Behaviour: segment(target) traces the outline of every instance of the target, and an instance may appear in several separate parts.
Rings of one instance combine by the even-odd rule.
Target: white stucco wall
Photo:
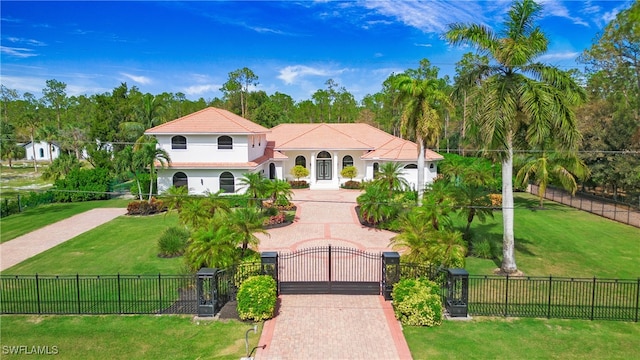
[[[187,149],[171,149],[171,138],[174,136],[156,135],[160,147],[165,150],[170,155],[171,161],[176,163],[185,162],[246,162],[250,161],[249,157],[248,140],[247,135],[229,135],[233,140],[233,149],[218,149],[217,142],[218,135],[183,135],[187,140]],[[253,148],[252,155],[261,150]],[[265,149],[262,149],[262,155]]]
[[[35,149],[35,160],[46,160],[55,159],[59,156],[60,150],[58,146],[54,144],[52,146],[53,150],[52,155],[50,158],[49,145],[47,142],[42,141],[34,143],[29,143],[24,146],[27,160],[34,160],[34,147]]]

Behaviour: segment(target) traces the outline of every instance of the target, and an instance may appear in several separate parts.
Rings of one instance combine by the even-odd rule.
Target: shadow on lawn
[[[473,227],[473,237],[476,239],[486,239],[492,243],[492,246],[495,250],[493,260],[497,267],[501,267],[502,257],[502,245],[503,241],[501,227],[502,226],[496,227],[496,224],[475,224]],[[526,238],[516,237],[514,240],[515,249],[520,253],[530,256],[537,256],[530,248],[532,241]],[[501,232],[499,233],[491,232],[497,229]]]

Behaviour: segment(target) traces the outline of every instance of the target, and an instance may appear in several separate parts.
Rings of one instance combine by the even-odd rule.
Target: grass
[[[601,321],[545,319],[511,319],[477,318],[471,321],[445,321],[441,326],[432,328],[420,327],[404,327],[404,334],[414,359],[626,359],[637,358],[640,347],[640,326],[636,323]]]
[[[95,208],[116,207],[120,207],[125,208],[130,200],[113,199],[115,200],[94,201],[73,203],[60,203],[50,204],[28,209],[21,213],[13,215],[0,219],[0,225],[1,229],[0,236],[0,243],[4,242],[51,224],[78,214]]]
[[[4,274],[21,274],[28,275],[37,273],[50,275],[59,274],[109,275],[114,274],[180,274],[183,266],[183,258],[164,259],[158,257],[157,240],[166,228],[177,224],[177,217],[173,215],[156,215],[143,217],[132,217],[122,216],[82,234],[49,250],[39,254],[16,265],[2,272]]]
[[[49,346],[50,351],[56,345],[58,353],[54,358],[65,359],[236,359],[246,356],[245,347],[245,332],[251,328],[251,324],[234,321],[206,321],[194,322],[190,317],[178,316],[5,316],[1,316],[2,326],[1,334],[3,349],[7,346]],[[249,333],[249,350],[256,346],[260,335]],[[7,355],[3,352],[2,359],[20,358],[25,355]]]
[[[44,189],[49,187],[54,183],[51,181],[42,180],[41,175],[45,168],[40,168],[37,174],[34,170],[32,163],[27,164],[25,163],[20,165],[16,165],[12,168],[5,166],[0,166],[0,174],[1,184],[0,199],[7,198],[15,198],[17,195],[26,191],[30,191]]]
[[[529,276],[548,276],[622,278],[637,278],[640,273],[640,264],[637,260],[640,235],[640,229],[623,224],[552,202],[546,202],[543,210],[537,209],[537,198],[528,194],[518,193],[515,197],[515,226],[516,262],[519,269]],[[474,221],[472,228],[474,239],[485,238],[493,242],[501,256],[502,232],[502,219],[501,212],[497,211],[494,219],[484,224]],[[500,266],[500,260],[490,260],[468,257],[466,267],[471,274],[491,274],[494,269]],[[456,218],[459,227],[463,220]]]

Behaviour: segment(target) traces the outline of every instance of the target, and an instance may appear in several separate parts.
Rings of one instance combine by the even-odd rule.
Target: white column
[[[310,184],[315,184],[316,180],[316,166],[315,153],[313,152],[311,153],[310,170]]]
[[[339,178],[338,165],[339,161],[338,152],[334,152],[333,155],[333,175],[332,180],[333,183],[338,185],[339,187]]]

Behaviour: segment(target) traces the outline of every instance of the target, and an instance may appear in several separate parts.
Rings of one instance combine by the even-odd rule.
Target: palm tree
[[[250,203],[255,206],[261,206],[262,198],[264,196],[266,183],[269,179],[265,179],[259,171],[254,173],[244,173],[243,177],[239,178],[239,184],[246,186],[246,193],[250,195],[251,199]]]
[[[513,4],[504,22],[502,31],[498,34],[483,24],[451,24],[445,36],[453,44],[463,44],[470,45],[489,57],[490,64],[477,63],[459,82],[459,91],[467,90],[469,96],[477,106],[477,110],[471,120],[481,143],[486,150],[496,151],[502,162],[503,250],[502,273],[513,273],[517,271],[514,246],[513,164],[513,147],[517,133],[523,133],[527,144],[541,143],[546,137],[557,136],[563,145],[569,148],[576,146],[580,136],[576,127],[573,106],[585,98],[585,94],[568,73],[534,60],[547,51],[548,40],[535,22],[542,8],[532,0],[521,0]]]
[[[241,256],[244,256],[245,252],[249,245],[256,246],[259,244],[259,238],[253,234],[257,232],[268,235],[270,234],[263,228],[264,215],[260,211],[255,208],[239,208],[229,214],[228,220],[225,222],[234,232],[242,244],[242,249]]]
[[[214,193],[207,192],[205,200],[204,205],[207,208],[211,218],[221,211],[221,212],[225,213],[229,213],[231,210],[228,200],[221,195],[225,190],[220,190]]]
[[[237,236],[233,229],[227,226],[216,226],[212,224],[206,229],[201,229],[195,232],[188,247],[185,252],[185,258],[188,264],[194,271],[203,267],[222,268],[226,268],[231,266],[238,260],[237,243]]]
[[[437,78],[437,69],[428,68],[428,76],[417,78],[402,73],[394,79],[394,86],[399,92],[398,100],[404,102],[401,120],[401,133],[405,136],[413,136],[418,144],[417,175],[418,206],[421,204],[425,185],[424,177],[425,146],[437,147],[442,127],[442,120],[439,110],[453,108],[451,101],[443,89],[444,84],[442,80]]]
[[[386,162],[381,165],[378,172],[376,176],[375,182],[379,184],[388,191],[390,198],[394,191],[403,191],[409,188],[409,185],[406,179],[402,176],[404,173],[403,164],[394,162]]]
[[[47,142],[49,152],[50,164],[54,163],[53,162],[53,147],[54,141],[59,137],[59,131],[56,127],[51,124],[46,124],[38,129],[36,136],[41,139]]]
[[[523,160],[524,163],[516,175],[516,183],[525,186],[532,179],[539,187],[538,195],[539,195],[540,208],[543,208],[544,196],[548,185],[555,179],[566,190],[570,191],[574,195],[578,188],[576,177],[583,181],[589,176],[590,170],[583,161],[573,152],[554,151],[550,152],[543,150],[541,152],[533,154]]]
[[[205,205],[206,199],[202,197],[193,197],[186,200],[179,208],[178,217],[179,222],[188,227],[193,231],[205,228],[210,222],[210,213],[209,208]]]
[[[463,237],[463,238],[470,241],[470,227],[472,222],[476,216],[483,223],[486,221],[487,217],[493,218],[493,211],[491,199],[485,186],[471,182],[473,183],[464,183],[459,186],[456,195],[456,204],[459,209],[459,215],[465,215],[467,219],[467,223]]]
[[[434,230],[450,229],[452,226],[452,222],[449,214],[453,211],[453,200],[448,196],[442,196],[442,193],[433,191],[429,191],[424,195],[424,200],[421,206],[415,208],[415,211],[417,211],[425,221],[431,224]]]
[[[278,179],[274,180],[265,182],[265,192],[272,200],[275,205],[288,205],[290,200],[292,199],[293,193],[291,190],[291,185],[287,181]]]
[[[132,121],[124,122],[119,125],[121,130],[122,130],[127,138],[134,139],[139,139],[144,136],[143,134],[145,130],[162,123],[161,112],[164,107],[164,103],[162,103],[162,98],[159,96],[154,96],[148,93],[143,95],[141,107],[137,110],[137,121]]]
[[[158,143],[156,138],[151,136],[143,136],[136,143],[133,148],[134,154],[142,165],[149,166],[150,172],[150,180],[148,201],[151,202],[153,191],[153,186],[155,179],[156,162],[162,169],[171,162],[169,154],[165,150],[158,147]]]
[[[423,215],[416,211],[409,211],[400,217],[400,227],[402,231],[391,239],[390,244],[394,250],[404,250],[403,255],[407,261],[415,263],[428,262],[430,258],[427,239],[428,234],[433,231],[432,225],[428,221],[424,221]]]
[[[164,193],[163,202],[167,207],[167,213],[166,211],[165,216],[173,210],[177,210],[179,214],[182,207],[187,200],[188,192],[188,187],[184,186],[175,187],[177,186],[170,186]]]
[[[394,204],[392,204],[392,197],[388,190],[380,183],[371,183],[366,187],[364,192],[357,197],[357,202],[360,207],[360,213],[363,219],[369,223],[374,225],[380,223],[396,214],[398,210]]]

